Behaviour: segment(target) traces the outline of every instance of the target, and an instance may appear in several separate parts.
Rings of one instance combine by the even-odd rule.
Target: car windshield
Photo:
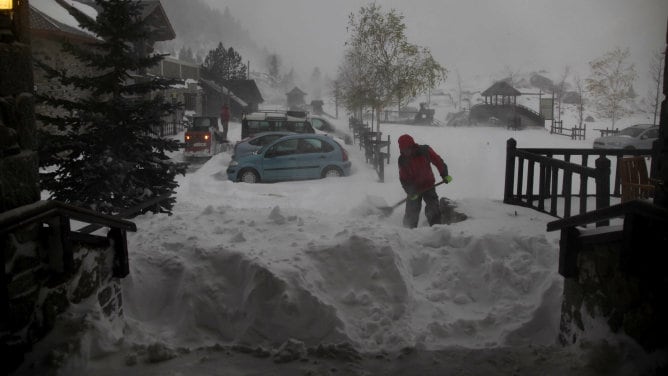
[[[623,129],[619,133],[619,135],[624,135],[628,136],[635,137],[639,136],[644,130],[645,129],[640,128],[631,127]]]

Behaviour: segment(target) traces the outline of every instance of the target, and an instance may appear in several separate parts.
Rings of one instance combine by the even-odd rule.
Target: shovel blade
[[[378,209],[383,217],[387,217],[391,215],[393,213],[394,209],[394,207],[384,206],[386,207],[378,207]]]

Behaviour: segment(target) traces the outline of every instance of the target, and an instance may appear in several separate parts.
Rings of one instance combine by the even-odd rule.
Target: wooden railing
[[[610,136],[611,135],[615,135],[619,133],[619,129],[613,128],[610,129],[606,128],[604,129],[593,129],[600,132],[600,137]]]
[[[516,141],[512,138],[507,141],[504,199],[504,203],[529,207],[541,212],[560,218],[572,217],[572,204],[574,199],[578,199],[579,215],[588,212],[587,203],[589,197],[595,197],[595,210],[610,207],[610,197],[619,197],[621,182],[616,168],[613,182],[611,186],[611,161],[608,157],[621,158],[626,155],[634,155],[651,156],[651,150],[582,149],[517,148]],[[589,166],[590,157],[596,157],[593,167]],[[577,156],[580,160],[579,164],[572,162]],[[594,182],[594,189],[590,191],[590,182]],[[606,225],[608,222],[603,221],[598,225]],[[578,183],[575,192],[572,186]]]
[[[586,123],[581,127],[576,126],[569,128],[563,128],[563,121],[554,121],[551,125],[550,129],[550,133],[553,134],[561,135],[569,137],[574,140],[584,140],[586,137]]]
[[[117,217],[126,219],[130,219],[140,214],[144,213],[148,209],[155,206],[168,199],[172,196],[171,191],[160,196],[155,197],[146,201],[142,202],[135,206],[124,210],[116,215]],[[103,227],[99,224],[93,223],[77,230],[78,232],[82,233],[89,234]]]
[[[382,132],[373,131],[368,125],[353,118],[349,119],[349,126],[353,133],[353,142],[357,142],[361,150],[364,150],[366,162],[372,164],[378,175],[381,182],[384,182],[384,165],[390,163],[390,136],[388,135],[386,140],[382,140]]]
[[[0,237],[35,223],[48,224],[48,230],[42,235],[48,238],[48,243],[60,251],[48,254],[49,265],[55,265],[54,269],[66,273],[72,272],[74,264],[71,241],[78,241],[90,244],[108,245],[108,238],[113,240],[115,249],[113,274],[120,279],[129,273],[129,268],[126,237],[126,231],[136,231],[136,224],[115,216],[101,214],[94,211],[51,200],[46,201],[40,201],[1,213],[0,214]],[[97,236],[71,229],[71,220],[89,223],[93,224],[99,228],[105,226],[111,229],[107,237]]]

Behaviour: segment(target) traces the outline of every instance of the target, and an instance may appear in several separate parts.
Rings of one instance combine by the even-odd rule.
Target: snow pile
[[[361,351],[395,350],[409,346],[437,349],[453,345],[477,348],[503,345],[511,341],[551,343],[555,342],[562,279],[557,274],[557,234],[545,232],[545,225],[551,218],[524,208],[510,207],[488,199],[457,197],[459,192],[477,193],[476,185],[502,193],[502,171],[492,163],[493,171],[478,171],[479,176],[495,177],[485,184],[468,177],[460,161],[477,152],[485,158],[500,160],[508,130],[467,128],[466,132],[503,135],[495,143],[458,140],[452,135],[463,130],[386,126],[394,140],[403,132],[411,132],[419,142],[429,142],[448,162],[455,182],[438,192],[454,200],[469,219],[456,224],[406,229],[401,226],[402,205],[388,219],[374,214],[373,207],[402,194],[393,165],[386,169],[386,183],[379,183],[355,145],[348,148],[356,170],[350,178],[252,185],[228,182],[224,173],[230,155],[217,155],[183,180],[173,216],[144,216],[134,219],[140,231],[129,235],[131,275],[124,280],[125,313],[132,329],[126,339],[145,343],[158,342],[187,347],[224,343],[279,344],[293,337],[309,344],[348,342]],[[540,330],[522,329],[539,319]],[[231,135],[238,133],[238,124],[232,124]],[[549,312],[537,317],[543,306]],[[426,131],[439,137],[423,137]],[[480,161],[468,159],[477,166]]]
[[[540,130],[513,131],[487,127],[419,127],[387,124],[382,128],[393,140],[391,154],[396,159],[396,139],[403,133],[411,133],[418,143],[429,143],[447,162],[454,182],[437,188],[437,193],[454,201],[467,220],[449,225],[427,226],[423,213],[418,229],[402,228],[403,205],[398,207],[390,217],[381,217],[373,208],[398,202],[404,197],[394,162],[385,169],[385,183],[380,183],[356,144],[347,147],[353,166],[353,176],[309,181],[251,185],[227,181],[225,170],[231,158],[228,153],[218,154],[181,179],[173,215],[144,215],[133,219],[139,230],[128,235],[131,274],[122,281],[125,327],[110,327],[101,316],[87,315],[88,330],[75,361],[103,369],[106,356],[126,353],[125,366],[176,356],[186,361],[189,350],[236,344],[263,354],[286,343],[302,344],[294,351],[340,343],[361,352],[381,352],[413,348],[438,351],[475,350],[482,357],[525,346],[552,346],[557,339],[563,279],[557,273],[559,232],[546,233],[546,224],[554,218],[529,209],[502,204],[506,139],[515,137],[520,147],[585,147],[590,141],[575,141]],[[562,370],[570,364],[562,350],[546,350]],[[240,135],[239,123],[229,124],[232,141]],[[348,129],[343,120],[335,122],[342,129]],[[286,358],[294,355],[292,350],[285,349]]]

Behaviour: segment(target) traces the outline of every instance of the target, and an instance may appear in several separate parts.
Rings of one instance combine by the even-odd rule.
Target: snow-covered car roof
[[[306,121],[308,114],[303,111],[294,111],[272,110],[264,110],[247,114],[243,117],[247,120],[276,120],[299,121]]]

